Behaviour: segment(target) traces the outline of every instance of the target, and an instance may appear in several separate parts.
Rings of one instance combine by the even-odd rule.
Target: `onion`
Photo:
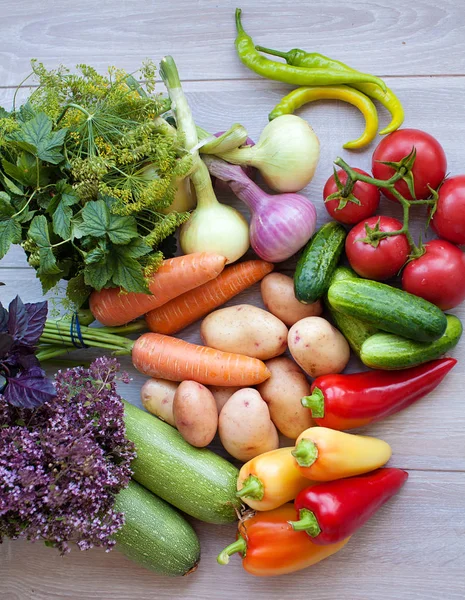
[[[224,192],[230,189],[227,183],[215,178],[212,182],[215,190],[219,192]],[[251,166],[244,166],[243,170],[250,179],[254,180],[256,175],[256,169]],[[247,138],[245,145],[248,146],[254,146],[255,144],[251,138]],[[216,138],[220,136],[225,132],[218,132],[214,134]]]
[[[282,115],[269,123],[263,130],[258,143],[254,146],[247,146],[217,155],[230,163],[254,166],[260,171],[267,184],[273,189],[280,192],[296,192],[304,188],[313,178],[319,158],[319,141],[311,126],[304,120],[295,115]]]
[[[302,195],[293,193],[285,193],[277,195],[270,195],[265,192],[243,172],[241,167],[229,164],[220,159],[212,157],[204,157],[205,162],[211,174],[223,181],[227,182],[237,197],[247,204],[252,214],[250,225],[250,243],[257,255],[269,262],[280,262],[289,258],[305,245],[315,231],[316,221],[316,211],[312,202]]]
[[[192,185],[189,177],[179,180],[173,201],[170,206],[159,210],[164,214],[169,214],[173,212],[185,212],[193,210],[196,205],[196,199],[195,190]]]

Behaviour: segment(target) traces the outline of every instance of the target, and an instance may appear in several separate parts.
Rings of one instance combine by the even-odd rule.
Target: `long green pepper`
[[[237,35],[235,43],[238,55],[243,64],[256,73],[263,77],[293,85],[303,86],[318,85],[355,84],[369,82],[385,91],[386,87],[383,81],[378,77],[356,71],[340,70],[325,68],[311,68],[281,63],[267,59],[258,52],[252,39],[244,30],[241,21],[241,9],[236,8],[236,23]]]
[[[260,46],[254,47],[258,51],[285,59],[287,64],[297,67],[311,69],[329,69],[335,72],[358,72],[342,62],[332,59],[324,55],[314,52],[310,53],[298,48],[286,52],[282,52]],[[402,124],[404,120],[404,113],[402,105],[399,99],[390,88],[386,87],[384,91],[378,86],[372,83],[359,81],[350,83],[351,86],[378,101],[388,110],[392,117],[392,119],[388,126],[380,131],[380,135],[384,135],[392,132],[398,129]]]

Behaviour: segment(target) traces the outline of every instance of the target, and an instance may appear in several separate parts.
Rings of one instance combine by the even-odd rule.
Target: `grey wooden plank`
[[[196,2],[181,0],[161,4],[153,0],[137,3],[120,0],[103,0],[96,5],[90,0],[75,1],[25,0],[1,0],[2,15],[0,33],[4,43],[0,57],[0,82],[4,85],[16,85],[29,73],[29,60],[34,57],[53,67],[62,62],[71,65],[88,62],[103,70],[109,63],[133,70],[143,58],[150,57],[157,61],[165,54],[175,54],[184,79],[216,79],[254,77],[236,58],[233,44],[235,36],[234,12],[237,2],[229,0],[220,3],[207,0]],[[373,0],[348,3],[343,0],[293,2],[289,0],[277,0],[271,4],[264,0],[243,0],[244,25],[258,44],[287,50],[297,46],[329,55],[349,63],[358,69],[383,75],[465,74],[464,30],[465,16],[461,2],[450,0],[418,0],[414,3],[386,0]]]
[[[234,526],[216,526],[194,523],[202,544],[202,558],[198,571],[185,578],[175,580],[157,576],[137,566],[115,551],[107,555],[98,550],[82,553],[76,550],[63,559],[52,549],[22,541],[8,542],[0,548],[0,586],[3,600],[48,600],[52,598],[71,600],[118,600],[163,598],[175,600],[231,600],[235,598],[253,598],[257,600],[276,600],[287,597],[303,600],[310,597],[325,600],[340,598],[351,600],[462,600],[465,583],[465,560],[463,550],[465,523],[462,498],[465,491],[465,479],[461,473],[421,473],[413,471],[399,495],[388,504],[361,530],[354,536],[343,550],[329,559],[304,571],[271,580],[258,579],[242,571],[239,556],[233,557],[227,568],[217,565],[215,559],[218,552],[234,538]]]

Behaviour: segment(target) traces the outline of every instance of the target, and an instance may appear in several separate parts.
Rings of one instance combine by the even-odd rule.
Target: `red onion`
[[[251,246],[259,257],[269,262],[280,262],[289,258],[305,245],[314,232],[316,224],[316,211],[312,202],[302,195],[294,193],[286,193],[271,195],[265,192],[245,174],[240,166],[230,164],[220,159],[210,156],[204,156],[203,159],[212,175],[228,184],[237,197],[243,201],[249,208],[252,214],[250,225],[250,238]]]
[[[219,179],[213,179],[213,185],[214,189],[220,192],[225,192],[229,190],[229,187],[227,183]],[[255,179],[257,170],[252,166],[243,166],[242,169],[248,177],[253,180]],[[246,141],[246,146],[254,146],[255,144],[253,140],[248,137]],[[222,131],[214,134],[215,137],[219,137],[226,132]]]

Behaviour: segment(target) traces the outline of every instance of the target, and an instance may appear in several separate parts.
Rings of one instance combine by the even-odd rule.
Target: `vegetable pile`
[[[465,244],[465,175],[446,178],[447,158],[440,144],[430,134],[414,129],[399,129],[404,117],[400,101],[382,80],[324,56],[295,49],[286,53],[257,46],[243,30],[238,8],[236,49],[243,64],[262,76],[298,86],[276,106],[256,145],[240,123],[215,136],[196,126],[173,57],[163,57],[159,69],[170,99],[154,94],[154,66],[143,66],[144,86],[128,73],[111,69],[105,77],[84,66],[78,76],[33,65],[40,84],[24,106],[0,117],[0,256],[14,243],[22,244],[46,291],[64,277],[74,310],[60,319],[47,319],[47,303],[24,304],[16,297],[7,310],[0,305],[0,537],[40,539],[66,553],[73,541],[83,550],[98,544],[110,550],[115,544],[130,558],[155,572],[175,576],[194,572],[201,554],[195,531],[175,508],[206,523],[225,524],[239,521],[237,538],[218,555],[218,564],[227,564],[234,553],[241,553],[244,570],[256,576],[276,576],[306,568],[334,554],[405,485],[408,472],[386,466],[393,452],[388,442],[354,431],[407,409],[439,386],[458,361],[445,355],[459,342],[463,329],[459,318],[447,312],[465,300],[465,254],[456,244]],[[338,158],[323,191],[324,205],[332,220],[316,230],[316,207],[300,192],[312,180],[319,158],[319,140],[307,122],[291,113],[304,103],[322,98],[340,98],[359,106],[368,121],[364,135],[344,147],[357,148],[372,141],[377,131],[377,113],[371,98],[385,106],[393,116],[372,156],[372,175]],[[123,400],[116,392],[117,359],[99,358],[89,367],[58,372],[52,385],[39,364],[90,346],[118,356],[130,354],[134,367],[148,378],[140,390],[144,411]],[[440,237],[426,243],[414,239],[410,227],[411,212],[424,208],[426,222]],[[222,184],[249,207],[250,221],[215,196]],[[258,283],[264,308],[242,301],[222,306]],[[202,346],[182,338],[185,328],[198,322]],[[208,448],[216,437],[241,470]],[[400,220],[382,214],[382,196],[398,207]],[[293,277],[272,270],[291,257],[296,258]],[[361,363],[359,372],[344,373],[353,352]],[[181,256],[169,257],[175,248],[172,234],[179,225]],[[273,193],[265,192],[255,180],[255,168]],[[286,63],[266,59],[260,52],[286,59]],[[238,262],[250,248],[258,256]],[[401,287],[392,279],[402,272]],[[289,441],[281,448],[280,433]]]

